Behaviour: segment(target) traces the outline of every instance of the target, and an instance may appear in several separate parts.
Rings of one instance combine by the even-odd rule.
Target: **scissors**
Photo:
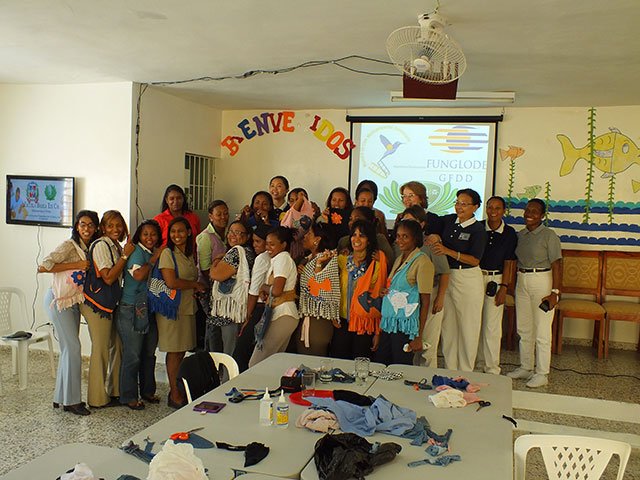
[[[177,440],[185,441],[189,439],[191,433],[204,429],[204,427],[198,427],[185,432],[179,432],[173,433],[170,437],[170,439],[174,441]]]
[[[478,403],[478,407],[476,411],[476,412],[485,407],[487,407],[491,405],[491,402],[487,401],[480,400]]]
[[[404,380],[404,384],[410,386],[412,386],[416,391],[421,390],[430,390],[434,388],[427,382],[426,378],[424,378],[417,382],[408,380]]]

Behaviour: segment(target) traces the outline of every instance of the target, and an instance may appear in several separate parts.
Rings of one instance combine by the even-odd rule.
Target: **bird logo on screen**
[[[377,162],[370,165],[370,169],[375,173],[383,178],[387,178],[390,174],[390,170],[384,162],[383,160],[387,157],[394,154],[403,143],[398,141],[392,143],[383,135],[379,136],[381,142],[385,149],[383,154],[381,158]]]

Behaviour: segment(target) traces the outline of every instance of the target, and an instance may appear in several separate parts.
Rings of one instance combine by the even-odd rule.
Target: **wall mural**
[[[629,168],[640,163],[640,149],[628,134],[614,127],[610,127],[604,132],[596,128],[597,109],[589,108],[587,121],[588,127],[586,143],[582,144],[577,138],[570,139],[566,134],[556,134],[563,158],[559,163],[558,182],[570,181],[575,183],[582,174],[585,182],[584,197],[577,200],[552,199],[552,181],[545,181],[543,196],[548,208],[545,223],[556,230],[563,243],[629,246],[640,246],[640,228],[638,218],[640,214],[640,203],[616,200],[616,187],[629,186],[634,194],[640,192],[640,181],[631,178],[633,171]],[[522,217],[511,210],[523,210],[528,199],[538,196],[544,187],[540,185],[523,186],[519,193],[514,194],[517,174],[515,161],[526,153],[523,147],[510,145],[507,149],[499,149],[501,160],[509,160],[506,222],[517,225],[524,225]],[[606,182],[606,198],[596,198],[594,192],[596,186],[603,187],[602,182]],[[520,170],[530,167],[525,160],[517,163]]]

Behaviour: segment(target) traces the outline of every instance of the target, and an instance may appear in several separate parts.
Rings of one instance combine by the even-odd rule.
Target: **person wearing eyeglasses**
[[[482,317],[482,307],[484,299],[484,290],[483,277],[479,264],[484,252],[487,239],[484,225],[476,220],[474,215],[481,202],[480,195],[472,189],[467,188],[458,190],[455,205],[455,213],[443,217],[443,228],[441,240],[434,236],[429,240],[435,254],[446,255],[451,269],[449,284],[445,295],[444,312],[441,335],[443,352],[445,361],[445,368],[454,370],[473,371],[477,354]]]
[[[443,218],[432,212],[428,212],[428,198],[425,185],[417,181],[411,181],[404,184],[400,187],[400,192],[403,205],[407,208],[417,205],[425,209],[427,216],[427,227],[426,235],[434,234],[441,235],[443,226]],[[402,214],[399,214],[395,220],[394,231],[397,227],[397,225],[402,219]]]
[[[248,293],[252,269],[255,258],[254,252],[250,245],[251,237],[249,227],[239,220],[230,224],[227,233],[227,241],[230,248],[221,260],[212,264],[209,271],[213,284],[211,294],[211,316],[207,321],[207,330],[206,337],[208,345],[213,329],[217,326],[221,328],[223,348],[223,352],[229,355],[233,355],[240,326],[246,319],[247,315]]]

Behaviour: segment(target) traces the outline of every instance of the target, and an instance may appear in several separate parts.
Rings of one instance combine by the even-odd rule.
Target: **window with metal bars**
[[[215,173],[215,158],[191,153],[185,153],[185,168],[188,178],[188,185],[186,192],[190,206],[193,210],[200,211],[207,211],[208,204],[214,197]]]

